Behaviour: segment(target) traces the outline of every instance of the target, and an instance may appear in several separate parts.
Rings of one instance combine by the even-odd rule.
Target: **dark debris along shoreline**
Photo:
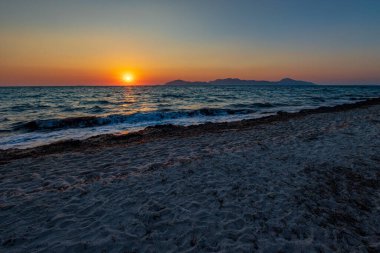
[[[251,119],[231,122],[213,123],[206,123],[198,125],[183,126],[171,125],[163,125],[151,126],[139,131],[120,135],[107,134],[96,136],[83,140],[67,140],[36,147],[24,149],[14,149],[0,150],[0,164],[4,164],[16,159],[32,157],[37,157],[50,154],[54,154],[71,151],[72,152],[85,151],[118,145],[126,145],[139,143],[161,138],[172,137],[183,137],[192,136],[204,133],[209,133],[232,130],[244,130],[258,125],[262,125],[299,118],[314,114],[340,112],[354,109],[367,107],[380,104],[380,98],[373,98],[350,104],[344,104],[329,107],[325,106],[314,109],[304,109],[294,113],[280,111],[275,115],[255,119]]]

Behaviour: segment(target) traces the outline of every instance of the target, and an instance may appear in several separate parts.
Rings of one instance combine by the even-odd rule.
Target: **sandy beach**
[[[380,252],[380,100],[374,100],[353,105],[304,111],[300,113],[283,113],[262,119],[231,123],[208,124],[190,127],[167,126],[152,128],[131,135],[94,137],[85,141],[70,141],[33,149],[0,151],[0,252]]]

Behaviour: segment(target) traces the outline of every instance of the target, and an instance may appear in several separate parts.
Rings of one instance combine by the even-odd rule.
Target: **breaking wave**
[[[58,119],[36,120],[28,122],[23,122],[15,124],[13,128],[15,130],[21,130],[29,132],[35,131],[52,130],[71,128],[79,128],[92,127],[124,123],[137,124],[141,122],[151,122],[183,118],[206,117],[251,114],[256,112],[255,110],[247,109],[230,109],[208,108],[203,108],[196,110],[189,110],[173,111],[167,110],[163,111],[141,112],[127,115],[115,114],[99,117],[94,116],[74,117]]]

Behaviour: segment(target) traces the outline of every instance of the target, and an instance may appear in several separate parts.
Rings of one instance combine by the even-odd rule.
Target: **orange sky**
[[[324,5],[312,6],[296,0],[297,4],[283,5],[275,1],[261,5],[255,4],[251,1],[238,1],[236,5],[224,0],[217,5],[201,2],[172,4],[168,1],[143,3],[138,1],[126,3],[110,0],[107,4],[97,1],[62,2],[38,0],[32,3],[16,0],[0,2],[0,85],[122,85],[121,75],[125,72],[132,72],[136,78],[134,84],[160,84],[176,79],[205,81],[220,78],[234,77],[243,79],[276,80],[287,77],[329,84],[371,84],[380,83],[380,37],[378,26],[379,17],[376,11],[380,5]]]

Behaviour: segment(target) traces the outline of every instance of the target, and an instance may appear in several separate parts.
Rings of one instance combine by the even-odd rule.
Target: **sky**
[[[230,77],[261,80],[277,80],[287,77],[324,84],[380,84],[380,0],[255,0],[194,0],[188,1],[142,0],[0,0],[0,85],[122,85],[122,74],[129,73],[133,75],[135,84],[159,84],[176,79],[203,81]]]

